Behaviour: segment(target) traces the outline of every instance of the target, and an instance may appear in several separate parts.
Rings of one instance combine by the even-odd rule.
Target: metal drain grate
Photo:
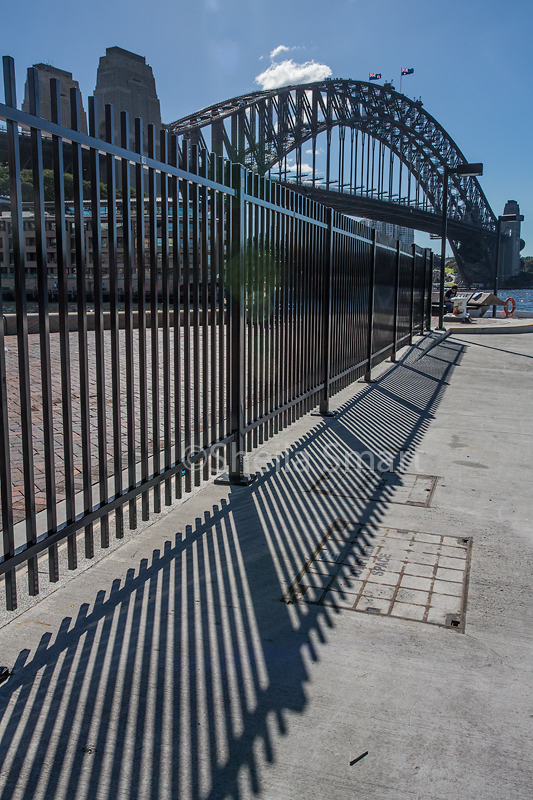
[[[437,481],[437,477],[412,473],[380,472],[368,469],[347,468],[340,466],[332,466],[327,469],[312,486],[309,491],[342,497],[426,507],[430,504]]]
[[[331,527],[303,569],[295,578],[281,599],[287,603],[302,602],[337,607],[365,613],[408,619],[447,627],[464,632],[469,568],[472,543],[471,538],[445,536],[401,529],[362,525],[353,522],[337,520]]]

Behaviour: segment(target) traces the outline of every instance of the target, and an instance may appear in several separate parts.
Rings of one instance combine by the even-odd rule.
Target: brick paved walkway
[[[18,350],[16,336],[5,337],[8,406],[14,521],[18,522],[25,518],[21,419],[18,374]],[[29,357],[36,512],[46,509],[44,440],[43,433],[43,414],[41,384],[41,362],[38,335],[29,335]],[[64,442],[61,390],[60,334],[50,334],[51,357],[55,475],[57,503],[65,499]],[[83,489],[82,474],[81,409],[80,399],[78,333],[73,331],[70,335],[70,348],[75,492]],[[99,457],[97,443],[97,388],[94,332],[87,334],[88,351],[91,458],[93,482],[97,483],[99,471]],[[105,331],[105,381],[108,477],[112,476],[114,471],[113,414],[111,374],[111,332]],[[128,440],[126,423],[127,419],[125,337],[124,331],[120,331],[120,379],[121,443],[123,468],[127,467]],[[148,435],[149,453],[153,451],[151,371],[151,331],[147,330],[146,342]],[[163,334],[159,330],[159,384],[160,450],[164,448],[163,429],[164,409],[163,386]],[[134,331],[134,369],[135,417],[138,422],[140,412],[138,331]],[[170,419],[171,437],[174,442],[175,418],[174,376],[172,363],[170,369]],[[135,435],[136,464],[141,460],[138,426]],[[198,357],[200,374],[202,376],[202,335],[200,330]],[[191,340],[191,386],[195,353]],[[174,345],[174,333],[172,328],[170,334],[171,361]],[[209,411],[211,399],[209,389],[206,398]],[[182,414],[181,421],[182,436],[185,430]],[[182,381],[182,408],[184,400],[184,390]],[[183,338],[181,347],[183,372]],[[201,416],[197,428],[202,429]],[[207,345],[210,356],[210,340]],[[200,401],[203,402],[200,385]]]

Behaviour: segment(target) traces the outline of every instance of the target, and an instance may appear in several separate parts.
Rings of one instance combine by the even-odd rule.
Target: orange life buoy
[[[503,309],[506,317],[511,316],[514,312],[516,308],[516,303],[514,299],[508,296],[504,302]]]

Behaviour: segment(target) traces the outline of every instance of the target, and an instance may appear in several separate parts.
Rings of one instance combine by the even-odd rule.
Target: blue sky
[[[533,7],[531,0],[508,0],[505,4],[489,0],[320,0],[154,0],[114,0],[83,3],[61,0],[22,0],[3,5],[0,33],[1,53],[15,57],[20,105],[27,66],[44,61],[71,72],[79,82],[84,100],[94,90],[98,60],[107,47],[116,45],[145,56],[154,72],[164,122],[169,122],[218,101],[261,88],[254,79],[272,63],[268,55],[281,45],[291,49],[275,56],[275,63],[290,59],[297,64],[313,62],[330,68],[332,76],[367,80],[369,72],[380,72],[398,88],[401,67],[413,67],[414,74],[404,79],[402,89],[409,97],[421,97],[426,110],[443,125],[470,161],[483,161],[485,174],[480,182],[495,213],[501,215],[506,199],[517,200],[525,217],[522,229],[526,245],[523,254],[533,254],[533,152],[531,148],[533,60],[531,54]]]

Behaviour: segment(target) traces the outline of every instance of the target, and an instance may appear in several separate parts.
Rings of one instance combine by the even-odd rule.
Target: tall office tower
[[[521,238],[521,223],[518,219],[517,221],[501,221],[501,246],[499,270],[500,274],[500,279],[505,279],[520,273],[520,251],[524,246],[524,242]],[[504,209],[504,215],[520,215],[520,210],[519,205],[515,200],[510,200],[506,202]]]
[[[147,124],[155,124],[157,138],[161,127],[160,106],[152,69],[143,57],[118,47],[106,48],[106,55],[100,58],[97,74],[97,81],[94,93],[98,105],[99,133],[100,139],[105,137],[105,104],[112,104],[114,108],[115,130],[115,143],[120,145],[120,112],[128,111],[130,128],[130,148],[134,144],[134,121],[138,116],[143,119],[145,150],[147,152]]]
[[[414,244],[414,230],[409,228],[392,223],[363,219],[362,222],[369,227],[377,230],[377,231],[393,238],[398,239],[405,244],[410,245]]]
[[[58,79],[60,84],[61,108],[61,124],[67,127],[71,127],[70,106],[70,88],[79,89],[79,83],[72,78],[72,73],[59,69],[47,64],[40,63],[32,65],[38,72],[38,84],[40,108],[40,117],[51,121],[50,79]],[[22,111],[30,113],[28,82],[26,80],[24,99],[22,106]],[[87,121],[85,112],[81,102],[81,131],[87,134]]]

